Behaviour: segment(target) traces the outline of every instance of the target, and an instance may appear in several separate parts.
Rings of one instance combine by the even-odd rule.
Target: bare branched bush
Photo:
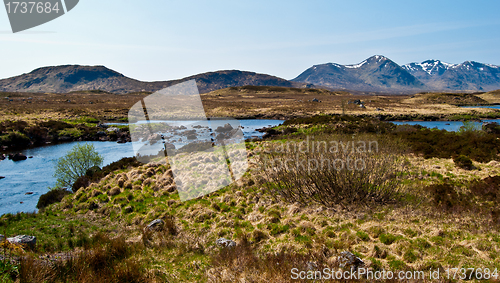
[[[89,247],[85,250],[69,253],[61,258],[53,261],[45,259],[33,257],[32,255],[21,257],[19,264],[19,282],[80,282],[84,283],[91,282],[126,282],[135,283],[150,282],[147,277],[142,263],[134,256],[142,252],[143,246],[137,243],[127,243],[123,237],[111,238],[103,234],[99,233],[89,239]]]
[[[375,136],[362,136],[355,138],[351,136],[324,136],[313,140],[309,139],[297,142],[275,142],[264,149],[259,158],[261,169],[267,179],[265,186],[273,196],[281,197],[287,201],[308,204],[312,202],[330,206],[339,205],[346,207],[350,204],[383,204],[396,201],[400,193],[396,175],[398,171],[404,170],[404,163],[401,153],[401,147],[391,140],[380,140]]]

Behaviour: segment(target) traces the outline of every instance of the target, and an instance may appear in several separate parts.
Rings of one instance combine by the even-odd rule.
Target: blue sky
[[[399,64],[437,59],[450,63],[461,63],[468,60],[500,65],[500,1],[460,1],[395,1],[389,0],[311,1],[263,1],[153,0],[143,1],[121,0],[82,0],[73,10],[58,19],[25,32],[12,34],[5,9],[0,11],[0,79],[28,72],[38,67],[65,64],[104,65],[133,78],[148,81],[176,79],[199,73],[227,69],[236,69],[271,74],[290,80],[312,65],[333,62],[343,64],[355,64],[373,55],[385,55]]]

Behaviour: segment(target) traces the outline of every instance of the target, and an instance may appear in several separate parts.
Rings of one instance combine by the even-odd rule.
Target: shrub
[[[425,189],[430,192],[433,203],[436,207],[446,210],[462,210],[465,208],[469,207],[469,198],[467,195],[458,193],[455,189],[454,186],[448,183],[442,183],[440,184],[434,184],[427,187]]]
[[[94,166],[98,166],[102,165],[103,159],[95,149],[92,144],[82,144],[84,145],[77,144],[64,156],[57,160],[54,176],[57,178],[56,185],[57,188],[71,188],[78,178],[85,175],[88,169],[92,168]]]
[[[42,209],[46,207],[51,204],[59,202],[67,195],[71,193],[65,189],[57,188],[53,189],[46,193],[40,196],[39,200],[36,207],[39,209]]]
[[[439,158],[450,158],[457,155],[464,155],[475,161],[482,162],[488,162],[492,160],[498,160],[498,154],[500,150],[500,141],[495,133],[480,132],[480,134],[476,131],[466,131],[462,133],[448,132],[445,130],[439,130],[415,127],[416,131],[404,131],[392,132],[395,136],[399,137],[408,142],[412,150],[417,154],[421,154],[426,158],[438,157]]]
[[[50,265],[45,261],[32,256],[25,256],[20,259],[19,266],[19,275],[17,279],[21,282],[131,282],[151,282],[154,280],[149,279],[143,264],[134,255],[140,253],[143,247],[139,244],[135,243],[126,243],[124,237],[119,237],[112,239],[98,232],[96,235],[90,238],[83,236],[75,242],[77,246],[83,245],[85,249],[75,254],[67,260],[58,260],[51,263]]]
[[[252,238],[254,242],[259,242],[267,238],[267,234],[264,232],[258,229],[255,229],[252,233]]]
[[[370,150],[367,144],[364,150],[343,150],[339,144],[340,150],[332,150],[332,142],[347,144],[357,142],[352,137],[342,136],[335,140],[336,136],[325,136],[321,143],[328,145],[328,149],[324,145],[320,150],[316,149],[318,142],[313,144],[314,150],[302,150],[294,144],[279,144],[267,154],[261,154],[260,159],[261,167],[267,178],[266,189],[273,197],[280,197],[291,203],[298,202],[305,204],[319,203],[330,207],[339,204],[345,206],[362,203],[368,205],[394,202],[399,198],[398,183],[394,174],[399,170],[398,147],[388,141],[379,141],[385,148],[378,149],[379,140],[376,144],[378,148]],[[358,159],[362,161],[361,166],[359,162],[355,164]]]
[[[470,170],[473,168],[473,164],[471,159],[468,157],[464,155],[460,155],[455,157],[454,156],[453,160],[456,166],[463,169]]]
[[[500,185],[500,176],[491,176],[479,181],[473,181],[469,187],[473,195],[478,197],[481,199],[488,201],[494,201],[498,202],[500,195],[500,193],[498,189]]]
[[[5,135],[1,135],[0,138],[0,145],[4,145],[20,147],[29,145],[30,143],[30,139],[23,133],[17,131],[13,131],[11,132],[10,132]]]

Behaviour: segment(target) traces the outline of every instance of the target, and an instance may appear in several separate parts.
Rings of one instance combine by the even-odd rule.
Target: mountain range
[[[400,66],[388,58],[381,55],[375,55],[357,64],[351,65],[344,65],[333,63],[314,65],[292,80],[288,80],[274,76],[238,70],[227,70],[203,73],[177,80],[150,82],[139,81],[125,76],[120,73],[102,66],[66,65],[40,68],[26,74],[0,80],[0,91],[11,92],[51,92],[62,93],[74,91],[93,90],[101,90],[119,94],[135,92],[153,92],[184,81],[195,79],[201,94],[229,87],[251,85],[262,86],[303,87],[326,88],[332,90],[345,90],[367,92],[406,93],[413,93],[425,91],[488,91],[500,89],[500,66],[469,61],[459,64],[451,64],[436,60],[428,60],[421,63],[412,63]]]
[[[341,89],[365,91],[398,92],[439,91],[487,91],[500,89],[500,66],[469,61],[459,64],[450,64],[435,60],[428,60],[421,63],[412,63],[400,66],[388,58],[380,55],[375,55],[355,65],[343,65],[331,63],[316,65],[307,70],[291,81],[303,82],[335,89]]]

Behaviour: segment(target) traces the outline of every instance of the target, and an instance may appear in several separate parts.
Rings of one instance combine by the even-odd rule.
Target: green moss
[[[390,245],[399,239],[400,239],[400,237],[393,235],[389,233],[383,233],[379,235],[379,239],[381,243],[388,245]]]
[[[59,137],[64,136],[68,136],[74,138],[78,138],[82,136],[82,131],[76,128],[66,128],[68,129],[61,130],[57,133]]]
[[[362,231],[358,231],[356,234],[358,238],[359,238],[364,241],[369,241],[370,239],[368,233]]]

